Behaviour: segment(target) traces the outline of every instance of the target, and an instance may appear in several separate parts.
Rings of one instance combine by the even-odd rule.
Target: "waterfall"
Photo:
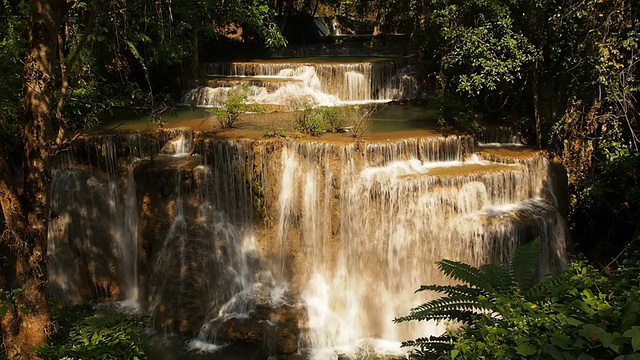
[[[408,313],[410,307],[430,299],[428,294],[413,294],[421,284],[447,282],[434,264],[444,258],[479,265],[489,261],[506,262],[520,244],[540,237],[542,245],[540,268],[544,272],[565,267],[565,222],[558,213],[549,163],[542,153],[518,147],[519,151],[475,145],[473,136],[420,137],[369,143],[335,143],[305,140],[218,140],[184,130],[165,130],[155,133],[135,133],[84,139],[60,159],[53,174],[51,203],[58,216],[49,226],[50,283],[54,296],[75,302],[91,298],[113,300],[138,299],[140,310],[154,316],[154,324],[168,333],[198,334],[188,346],[195,351],[219,351],[232,341],[260,343],[274,353],[290,353],[303,348],[311,349],[311,357],[326,359],[365,350],[380,353],[397,353],[401,341],[442,331],[431,323],[392,324],[393,318]]]
[[[54,169],[51,190],[50,207],[57,215],[51,219],[48,230],[49,244],[48,252],[51,259],[50,272],[51,289],[55,297],[62,301],[77,302],[92,292],[100,297],[128,300],[132,306],[136,306],[138,293],[137,270],[137,202],[134,175],[135,160],[131,158],[127,177],[121,177],[115,143],[113,137],[105,137],[97,150],[101,153],[101,161],[92,166],[89,159],[89,169],[74,163],[68,156]],[[103,262],[100,257],[115,261],[120,260],[120,267],[111,262]],[[80,254],[81,256],[68,258],[72,254]],[[88,284],[92,286],[92,290],[87,290]]]
[[[126,182],[126,191],[124,199],[124,231],[122,235],[120,244],[123,267],[125,273],[126,283],[126,294],[127,300],[137,306],[138,300],[138,285],[137,256],[138,216],[136,188],[134,173],[137,160],[134,160],[130,167]]]
[[[285,60],[273,60],[260,62],[212,63],[202,65],[208,72],[208,78],[202,83],[194,83],[183,99],[183,103],[201,106],[218,106],[226,101],[229,92],[233,89],[239,90],[245,87],[251,101],[262,104],[271,104],[288,105],[292,98],[309,98],[317,105],[334,105],[418,98],[420,94],[420,88],[415,69],[405,58],[377,58],[373,57],[364,61],[355,61],[347,63],[326,63],[321,60],[304,61],[304,59],[295,59],[290,62],[279,62]]]
[[[406,139],[390,144],[372,144],[362,153],[351,144],[338,149],[336,145],[315,143],[287,143],[282,152],[285,165],[281,184],[278,231],[280,252],[298,248],[303,265],[295,271],[303,287],[302,296],[308,308],[310,345],[319,351],[319,358],[327,357],[327,347],[342,351],[364,339],[404,340],[434,332],[433,324],[392,324],[391,319],[409,311],[410,306],[425,301],[413,293],[419,284],[445,281],[435,266],[436,261],[443,258],[465,261],[477,265],[490,261],[507,262],[517,245],[538,235],[545,244],[542,267],[546,270],[563,266],[564,242],[562,223],[543,190],[544,177],[548,164],[542,157],[534,157],[523,163],[503,164],[490,162],[475,155],[464,155],[465,138]],[[335,178],[341,179],[339,187],[332,195]],[[341,166],[331,167],[333,161]]]

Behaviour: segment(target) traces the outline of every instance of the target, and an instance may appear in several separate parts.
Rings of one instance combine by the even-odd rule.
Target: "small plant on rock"
[[[290,105],[296,112],[294,123],[294,130],[307,134],[318,136],[325,131],[326,125],[321,115],[320,109],[316,108],[313,99],[307,98],[293,100]]]
[[[269,138],[279,137],[284,138],[286,137],[286,132],[291,127],[286,118],[277,114],[272,114],[273,116],[266,117],[264,125],[263,136]]]
[[[263,136],[267,138],[276,138],[280,137],[281,138],[285,138],[286,136],[286,132],[283,130],[273,130],[265,129],[263,132]]]
[[[319,111],[321,117],[324,123],[329,127],[331,132],[337,132],[342,130],[347,122],[348,112],[346,108],[340,107],[322,107]]]
[[[227,98],[222,107],[218,108],[209,109],[206,111],[213,113],[216,117],[223,129],[227,129],[232,128],[241,114],[252,111],[255,112],[263,112],[262,108],[253,103],[250,102],[248,93],[248,89],[246,86],[239,89],[230,89],[227,94]]]
[[[354,137],[358,140],[360,140],[364,134],[369,128],[371,124],[371,115],[377,110],[377,106],[373,105],[374,106],[354,106],[349,117],[350,119],[350,126]]]

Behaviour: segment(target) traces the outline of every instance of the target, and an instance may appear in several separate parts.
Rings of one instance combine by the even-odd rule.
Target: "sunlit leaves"
[[[535,299],[530,298],[526,292],[495,292],[490,298],[472,293],[467,289],[482,289],[482,285],[477,285],[479,269],[468,266],[456,266],[455,270],[461,273],[457,278],[471,280],[477,287],[470,288],[465,285],[424,286],[420,289],[442,292],[444,296],[413,310],[408,320],[434,319],[439,320],[463,320],[462,324],[453,327],[440,337],[425,337],[406,342],[406,346],[416,346],[412,359],[495,359],[636,359],[640,344],[640,303],[638,297],[640,286],[638,260],[626,260],[617,268],[603,272],[577,260],[572,261],[568,270],[541,282],[532,289],[536,294]],[[463,314],[450,311],[437,318],[431,309],[439,311],[442,306],[453,307],[463,304],[461,311],[468,308],[467,302],[472,302],[475,309],[480,309],[490,303],[492,311]],[[475,269],[474,276],[469,277],[469,269]],[[466,303],[459,301],[464,297]]]
[[[455,76],[455,90],[468,94],[478,94],[483,91],[492,91],[523,77],[529,64],[540,58],[541,53],[522,32],[514,22],[511,9],[505,2],[490,0],[478,0],[468,1],[460,4],[446,0],[431,0],[427,9],[431,15],[427,19],[432,25],[437,24],[438,33],[434,36],[440,36],[442,46],[434,51],[440,52],[442,68]]]

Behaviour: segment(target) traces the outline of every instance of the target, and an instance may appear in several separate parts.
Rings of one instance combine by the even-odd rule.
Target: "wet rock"
[[[295,353],[298,349],[298,345],[300,336],[300,325],[304,320],[305,316],[305,312],[301,305],[290,305],[272,306],[264,304],[260,304],[247,316],[241,316],[223,319],[217,327],[216,333],[219,339],[230,342],[243,342],[257,344],[262,344],[267,347],[268,351],[271,353],[283,355]]]

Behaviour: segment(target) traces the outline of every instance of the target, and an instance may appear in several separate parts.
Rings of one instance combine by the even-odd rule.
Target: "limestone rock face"
[[[290,305],[272,306],[265,304],[260,304],[247,316],[241,316],[218,319],[216,324],[212,324],[215,328],[217,338],[225,342],[240,342],[260,344],[266,347],[269,352],[281,355],[292,354],[298,351],[298,346],[301,333],[301,326],[305,321],[306,316],[304,308],[298,305]]]

